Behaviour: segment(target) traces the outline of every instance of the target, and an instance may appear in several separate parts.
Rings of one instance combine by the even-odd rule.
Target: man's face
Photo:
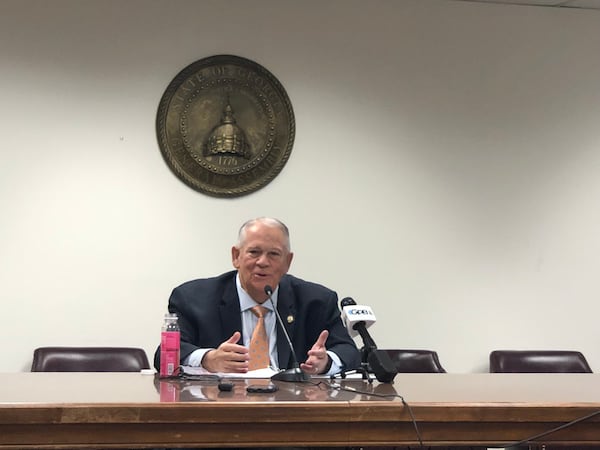
[[[264,291],[265,286],[269,285],[275,289],[283,275],[287,273],[293,257],[293,253],[289,252],[286,247],[286,239],[284,233],[278,227],[266,225],[262,223],[257,223],[246,230],[245,239],[240,248],[233,246],[232,251],[232,259],[233,265],[238,271],[242,287],[255,301],[262,303],[268,298]]]

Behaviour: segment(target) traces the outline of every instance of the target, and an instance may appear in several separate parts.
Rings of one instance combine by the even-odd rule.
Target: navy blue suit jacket
[[[360,354],[354,342],[343,325],[337,303],[338,299],[335,292],[321,285],[305,281],[290,275],[284,275],[279,284],[277,308],[289,335],[300,363],[307,359],[307,353],[323,330],[330,331],[325,347],[339,356],[346,370],[358,368],[361,361]],[[197,348],[216,348],[236,331],[242,332],[241,315],[236,285],[236,271],[231,271],[216,277],[189,281],[174,289],[170,297],[168,310],[178,315],[181,334],[181,362]],[[293,367],[293,359],[281,328],[277,324],[277,348],[280,368],[284,369]],[[154,364],[158,371],[160,365],[160,346],[155,353]],[[288,318],[292,318],[291,324]]]

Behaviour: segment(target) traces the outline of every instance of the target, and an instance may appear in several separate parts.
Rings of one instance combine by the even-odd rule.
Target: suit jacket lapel
[[[235,331],[242,331],[241,315],[238,295],[234,276],[232,283],[227,284],[223,292],[223,296],[219,305],[219,312],[225,340],[232,336]],[[243,335],[240,341],[243,342]]]
[[[295,305],[295,298],[292,290],[290,286],[286,281],[284,276],[279,285],[279,291],[278,295],[277,308],[280,315],[292,342],[294,342],[296,312]],[[291,353],[287,340],[279,324],[277,324],[277,345],[279,364],[281,369],[291,367],[290,361]]]

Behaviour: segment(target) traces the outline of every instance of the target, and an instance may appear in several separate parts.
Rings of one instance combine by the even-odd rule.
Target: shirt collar
[[[236,275],[236,284],[240,305],[240,311],[243,312],[259,304],[243,289],[238,272]],[[271,297],[275,306],[277,306],[277,303],[279,286],[277,286],[273,292]],[[273,309],[271,302],[267,300],[261,305],[272,311]]]

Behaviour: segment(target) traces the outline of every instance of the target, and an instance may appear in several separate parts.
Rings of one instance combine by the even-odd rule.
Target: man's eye
[[[260,253],[260,251],[258,250],[249,250],[248,253],[253,256],[259,255]]]

